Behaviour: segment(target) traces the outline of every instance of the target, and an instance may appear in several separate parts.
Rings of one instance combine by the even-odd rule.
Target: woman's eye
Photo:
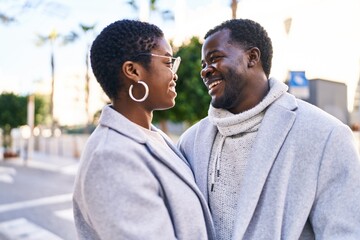
[[[171,66],[173,63],[171,58],[169,58],[166,62],[166,64]]]

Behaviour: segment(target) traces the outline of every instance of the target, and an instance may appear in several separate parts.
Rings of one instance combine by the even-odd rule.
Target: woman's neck
[[[153,113],[154,112],[145,110],[141,104],[128,101],[124,101],[116,100],[118,101],[113,101],[112,105],[113,109],[120,113],[131,121],[138,125],[139,125],[144,128],[149,129],[151,128],[151,124],[153,115]]]

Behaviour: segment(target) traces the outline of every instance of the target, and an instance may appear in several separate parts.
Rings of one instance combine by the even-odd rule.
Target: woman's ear
[[[260,62],[260,58],[261,54],[260,50],[256,47],[254,47],[248,50],[249,58],[248,67],[253,67]]]
[[[134,80],[140,80],[140,68],[139,64],[136,63],[131,61],[127,61],[123,63],[122,67],[122,71],[126,78],[128,78]]]

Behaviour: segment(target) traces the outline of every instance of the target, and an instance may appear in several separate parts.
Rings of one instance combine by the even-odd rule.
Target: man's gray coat
[[[244,180],[239,187],[240,195],[238,201],[237,217],[233,234],[233,239],[252,239],[256,240],[281,239],[347,239],[360,240],[360,161],[351,130],[339,121],[321,110],[303,101],[295,99],[292,95],[286,93],[267,109],[256,138],[245,172]],[[189,162],[194,172],[196,181],[204,195],[208,197],[208,164],[214,139],[218,129],[206,118],[190,128],[179,140],[179,148]]]

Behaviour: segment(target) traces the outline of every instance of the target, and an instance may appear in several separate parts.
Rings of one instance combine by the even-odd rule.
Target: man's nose
[[[213,70],[213,66],[212,65],[208,65],[202,69],[200,73],[202,79],[208,78],[211,74]]]

